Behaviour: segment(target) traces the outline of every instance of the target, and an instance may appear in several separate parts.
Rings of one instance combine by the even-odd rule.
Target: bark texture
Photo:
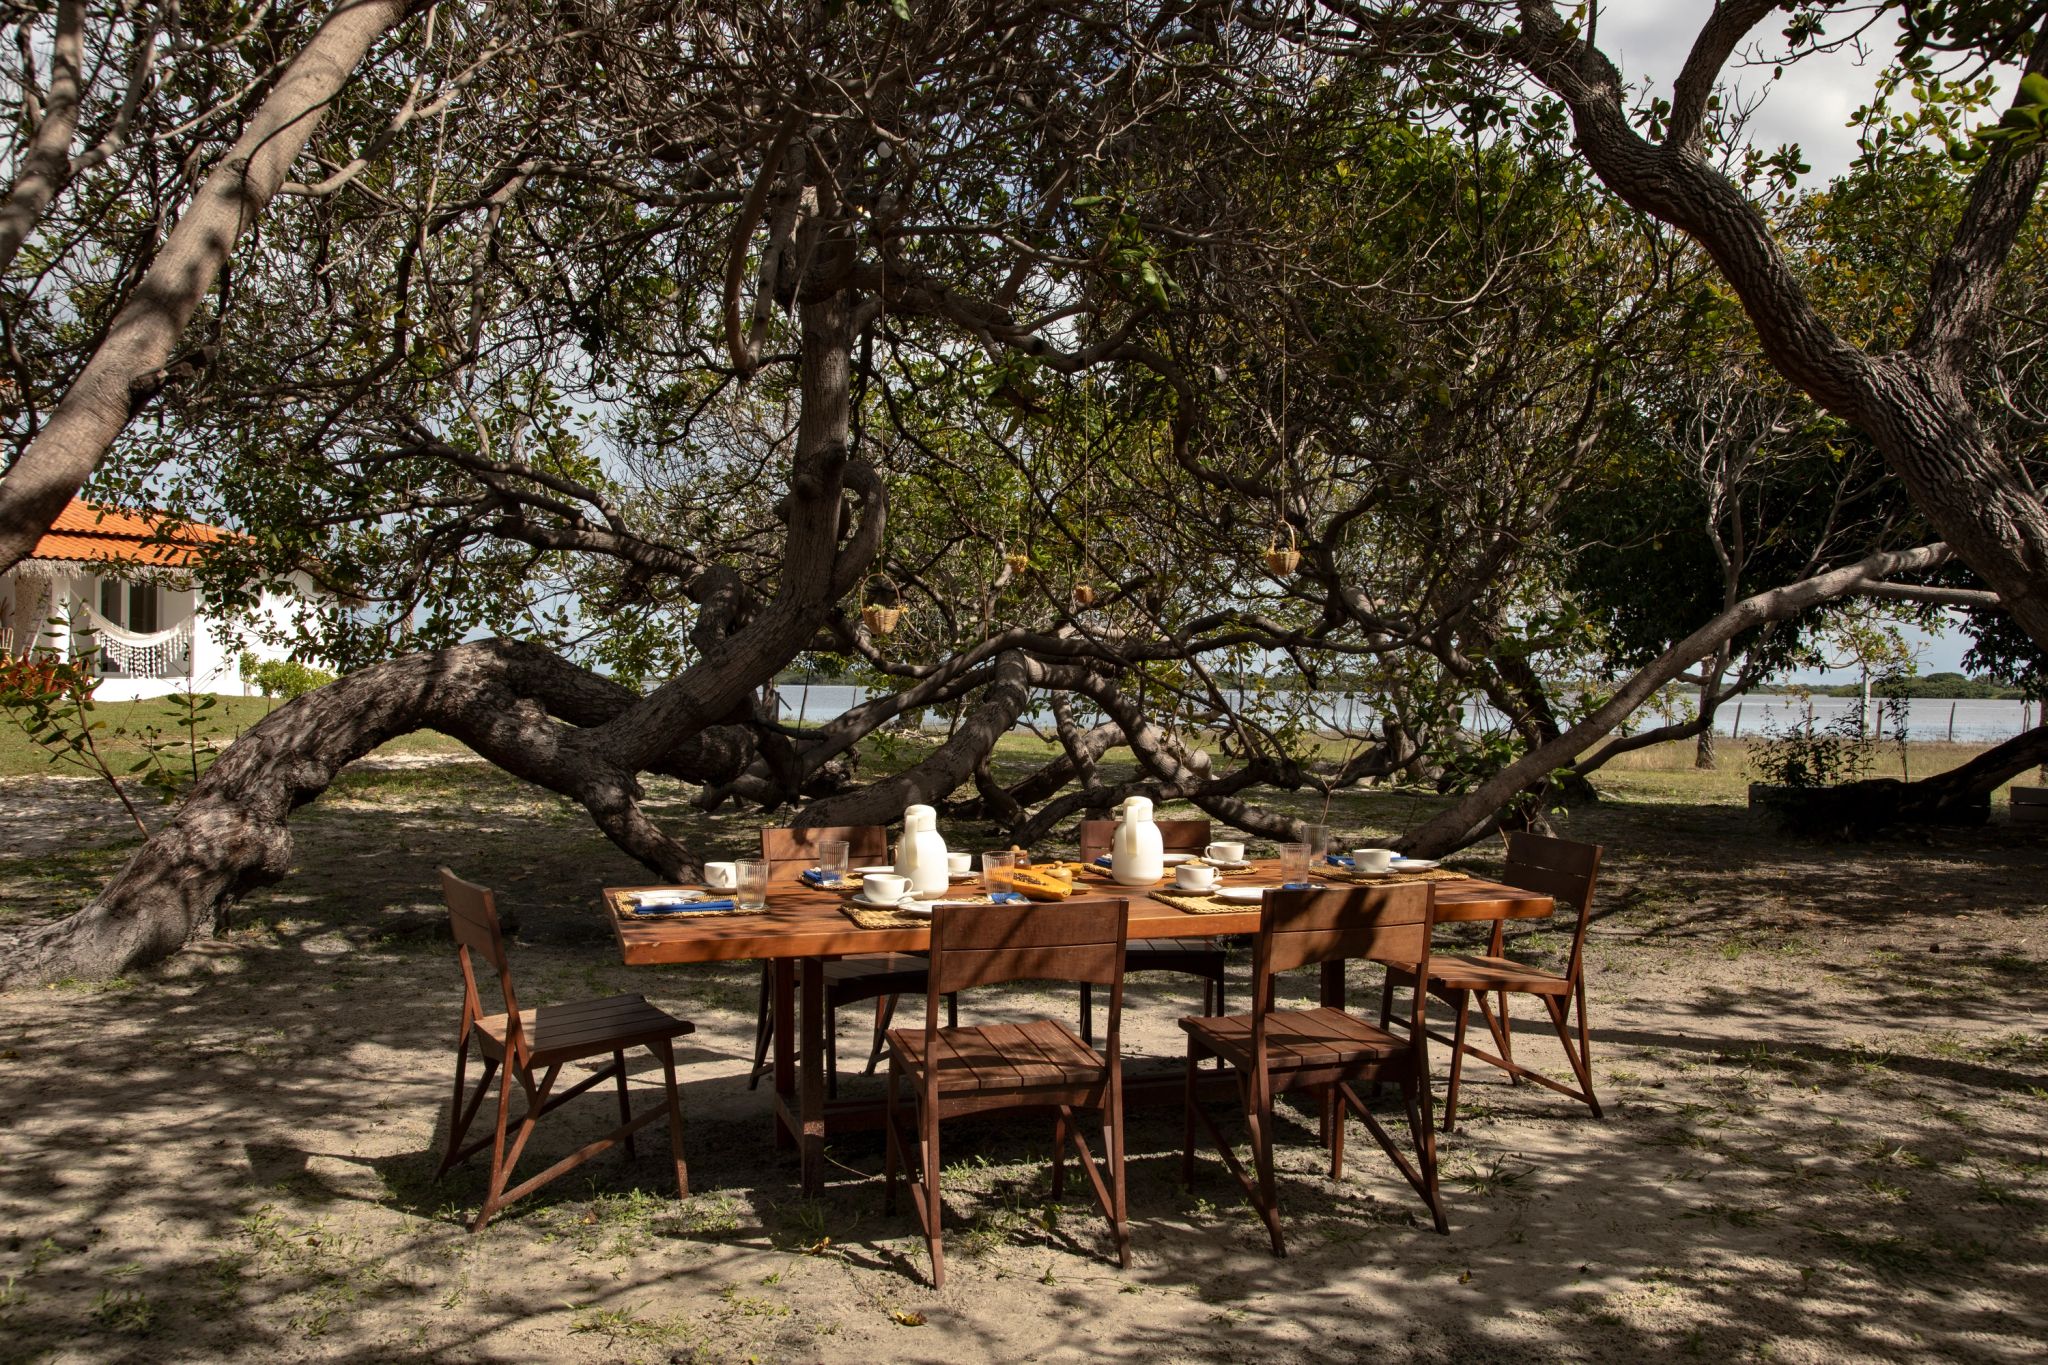
[[[134,394],[167,360],[237,243],[266,208],[331,103],[370,48],[405,12],[405,0],[344,0],[295,57],[164,241],[134,293],[116,314],[106,335],[41,430],[0,480],[0,573],[24,559],[98,464],[132,415]]]

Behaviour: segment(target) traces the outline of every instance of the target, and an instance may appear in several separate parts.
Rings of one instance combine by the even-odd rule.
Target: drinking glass
[[[770,864],[764,860],[741,860],[736,865],[736,902],[738,908],[748,910],[766,909]]]
[[[1012,875],[1019,856],[1009,850],[984,852],[981,856],[983,889],[990,894],[1015,890]]]
[[[823,840],[817,844],[817,865],[823,880],[830,885],[844,880],[849,860],[849,846],[846,840]]]
[[[1285,843],[1280,846],[1279,868],[1281,883],[1289,885],[1308,882],[1311,856],[1311,845],[1307,843]]]
[[[1307,825],[1304,829],[1304,840],[1308,848],[1308,855],[1311,865],[1320,862],[1331,849],[1330,828],[1325,825]]]

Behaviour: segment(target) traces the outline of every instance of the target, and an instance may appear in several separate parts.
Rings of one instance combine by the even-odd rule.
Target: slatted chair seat
[[[688,1178],[682,1150],[682,1118],[675,1072],[674,1039],[694,1033],[694,1024],[667,1014],[637,994],[521,1009],[514,993],[509,962],[492,892],[441,868],[440,875],[464,987],[447,1143],[436,1177],[484,1148],[492,1150],[487,1196],[471,1228],[480,1232],[498,1211],[612,1147],[622,1145],[629,1159],[634,1155],[634,1133],[666,1117],[679,1195],[688,1196]],[[507,1187],[540,1117],[607,1080],[616,1085],[620,1125],[512,1188]],[[645,1046],[662,1064],[666,1104],[633,1114],[630,1102],[624,1050]],[[464,1140],[496,1077],[501,1078],[493,1131],[466,1144]],[[554,1089],[565,1063],[608,1054],[610,1062],[558,1092]],[[485,1015],[476,977],[479,965],[494,971],[505,1009]],[[466,1089],[466,1072],[472,1042],[483,1057],[483,1073],[473,1092]],[[526,1109],[515,1121],[510,1110],[515,1087]]]
[[[945,1118],[1003,1110],[1050,1111],[1053,1115],[1051,1195],[1056,1202],[1064,1189],[1066,1152],[1070,1144],[1111,1229],[1120,1266],[1129,1267],[1120,1056],[1123,962],[1128,924],[1128,901],[1118,898],[1037,905],[937,906],[931,929],[931,980],[923,1029],[892,1029],[887,1036],[889,1056],[885,1150],[886,1207],[893,1214],[901,1175],[908,1174],[914,1212],[928,1245],[934,1289],[943,1285],[940,1129]],[[1088,981],[1109,988],[1106,1051],[1100,1054],[1058,1021],[939,1028],[939,994],[1018,980]],[[1077,1111],[1100,1114],[1105,1158],[1099,1165],[1082,1132]]]
[[[1261,1216],[1276,1256],[1285,1255],[1273,1154],[1275,1094],[1299,1089],[1322,1096],[1333,1180],[1342,1178],[1345,1124],[1353,1113],[1429,1207],[1437,1231],[1446,1232],[1431,1118],[1423,991],[1412,990],[1409,1032],[1402,1037],[1334,1006],[1283,1010],[1274,1008],[1275,975],[1299,967],[1360,959],[1406,968],[1413,980],[1430,976],[1430,941],[1436,919],[1435,888],[1429,883],[1344,889],[1269,889],[1262,899],[1260,929],[1254,946],[1252,1012],[1244,1015],[1182,1018],[1187,1046],[1182,1184],[1194,1183],[1196,1126],[1206,1127],[1218,1152]],[[1214,1056],[1235,1072],[1251,1142],[1253,1170],[1249,1171],[1200,1100],[1200,1063]],[[1415,1153],[1412,1161],[1356,1092],[1357,1082],[1392,1082],[1401,1088]]]
[[[1454,991],[1488,991],[1507,990],[1519,993],[1566,995],[1573,989],[1570,977],[1503,957],[1484,955],[1436,955],[1431,960],[1431,991],[1443,997]]]
[[[638,995],[622,995],[603,999],[548,1006],[520,1011],[520,1031],[527,1040],[529,1055],[535,1065],[563,1062],[695,1033],[694,1024],[673,1017]],[[474,1025],[486,1041],[485,1054],[502,1057],[506,1041],[508,1015],[498,1014],[479,1018]]]
[[[944,1029],[934,1035],[939,1088],[942,1093],[993,1087],[1020,1092],[1038,1086],[1066,1087],[1099,1085],[1106,1079],[1107,1063],[1101,1055],[1061,1022],[1045,1019],[1019,1024],[1000,1024]],[[888,1044],[900,1054],[905,1072],[914,1084],[922,1085],[926,1066],[925,1039],[921,1030],[891,1030]]]
[[[1342,1010],[1322,1007],[1308,1010],[1270,1012],[1267,1017],[1267,1069],[1285,1071],[1327,1067],[1346,1068],[1378,1058],[1404,1054],[1410,1049],[1406,1040]],[[1183,1020],[1183,1028],[1201,1039],[1203,1045],[1232,1065],[1249,1065],[1253,1050],[1253,1017],[1248,1014]]]

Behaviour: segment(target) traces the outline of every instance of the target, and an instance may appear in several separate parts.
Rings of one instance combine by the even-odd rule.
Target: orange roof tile
[[[125,562],[161,567],[187,567],[199,558],[198,547],[229,538],[234,533],[202,523],[177,524],[162,541],[155,538],[168,519],[155,513],[137,513],[99,506],[73,498],[32,551],[32,558],[79,562]]]

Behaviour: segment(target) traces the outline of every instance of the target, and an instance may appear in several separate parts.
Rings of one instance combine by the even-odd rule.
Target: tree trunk
[[[166,361],[242,235],[261,216],[342,87],[377,39],[404,16],[404,0],[344,0],[296,56],[167,236],[134,293],[115,316],[105,336],[41,430],[0,480],[0,574],[25,558],[98,464],[130,418],[136,393]]]
[[[85,12],[84,0],[60,0],[51,52],[51,74],[40,123],[36,128],[17,177],[0,206],[0,275],[6,274],[23,245],[71,175],[71,152],[83,99],[83,31]]]

